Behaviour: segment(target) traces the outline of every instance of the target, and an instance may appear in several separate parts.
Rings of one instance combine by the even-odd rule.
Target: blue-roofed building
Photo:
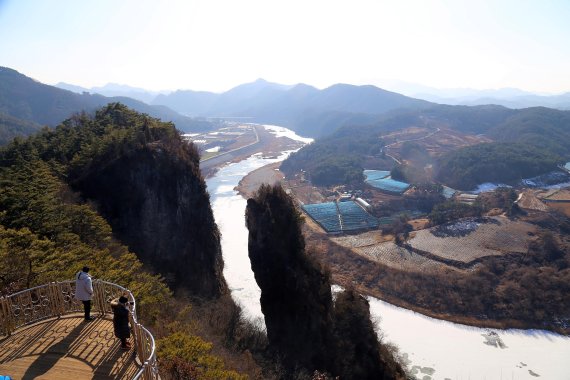
[[[307,204],[301,206],[304,211],[328,233],[338,233],[342,231],[336,202],[326,202],[328,203],[312,204]]]
[[[366,180],[366,183],[381,191],[386,192],[392,194],[397,194],[399,195],[404,193],[410,186],[410,184],[403,182],[391,179],[392,178],[381,178],[383,179],[370,180]]]
[[[371,180],[376,180],[385,178],[389,176],[390,176],[390,171],[380,170],[364,170],[363,172],[366,181]]]
[[[330,202],[326,203],[302,205],[303,210],[328,233],[336,233],[349,232],[374,228],[378,228],[379,224],[378,219],[366,212],[360,205],[353,201],[346,201],[344,202]]]
[[[392,194],[403,194],[410,186],[410,184],[400,181],[395,180],[390,177],[390,172],[382,170],[364,170],[363,173],[365,177],[365,182],[368,184],[381,191]]]
[[[452,198],[457,192],[457,190],[451,188],[446,186],[443,186],[443,190],[442,193],[445,198],[448,199]]]

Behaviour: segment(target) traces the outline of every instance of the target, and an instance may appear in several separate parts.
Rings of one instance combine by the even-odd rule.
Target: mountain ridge
[[[211,129],[211,124],[205,121],[195,120],[179,114],[165,106],[149,105],[138,100],[126,97],[116,97],[110,98],[102,95],[85,93],[80,94],[45,84],[7,67],[0,67],[0,113],[28,122],[53,127],[76,113],[85,112],[89,113],[109,103],[122,102],[136,110],[167,121],[171,121],[176,124],[177,128],[184,131],[201,131]]]
[[[253,122],[279,124],[305,135],[315,137],[326,135],[342,125],[353,122],[373,121],[376,116],[395,109],[423,109],[434,105],[424,100],[415,99],[370,85],[359,86],[341,83],[330,86],[322,90],[302,83],[290,86],[273,83],[260,79],[253,82],[237,86],[221,94],[209,92],[186,90],[177,91],[168,95],[158,95],[153,104],[163,104],[181,113],[195,116],[236,117],[249,117]]]

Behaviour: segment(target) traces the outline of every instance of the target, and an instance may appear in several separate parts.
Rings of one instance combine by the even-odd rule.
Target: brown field
[[[561,212],[567,216],[570,217],[570,202],[566,203],[548,203],[548,207],[551,209]]]
[[[425,128],[413,127],[398,132],[397,134],[389,135],[382,138],[390,138],[385,141],[392,141],[392,144],[389,148],[389,153],[399,159],[402,159],[401,150],[404,141],[412,141],[425,148],[432,157],[436,157],[461,147],[492,141],[487,138],[482,136],[468,135],[454,130],[446,129],[441,127],[439,131],[435,133],[433,128]]]
[[[328,199],[318,188],[313,186],[309,181],[303,181],[297,178],[292,178],[294,179],[287,180],[283,182],[285,187],[293,198],[304,204],[319,203],[330,201],[334,201],[334,196],[332,199]]]
[[[383,235],[378,231],[370,231],[357,235],[332,237],[331,240],[335,243],[346,248],[350,249],[355,253],[368,259],[382,264],[395,269],[412,272],[430,272],[454,269],[446,264],[433,260],[396,245],[393,241],[393,236],[389,235]]]
[[[480,223],[476,229],[465,236],[455,236],[439,237],[432,234],[438,227],[423,230],[416,232],[414,237],[407,242],[414,248],[431,253],[444,259],[453,260],[468,263],[483,257],[501,255],[509,253],[525,253],[528,249],[528,245],[534,238],[536,227],[528,223],[519,221],[512,221],[505,217],[492,217],[489,223]]]
[[[433,131],[432,129],[423,127],[419,127],[415,126],[399,130],[386,134],[380,136],[386,145],[394,144],[398,143],[402,141],[406,141],[414,139],[419,139],[424,137]]]
[[[543,195],[546,202],[547,201],[566,201],[570,202],[570,189],[564,188],[565,189],[551,190],[547,192]]]
[[[416,219],[408,221],[408,225],[409,223],[412,227],[414,231],[421,230],[427,228],[429,223],[429,219],[425,218],[419,218],[421,219]]]
[[[519,221],[512,221],[505,217],[492,217],[485,223],[478,223],[470,222],[474,230],[463,236],[452,236],[438,237],[432,233],[438,227],[414,231],[407,243],[417,251],[398,246],[394,243],[392,235],[383,235],[378,231],[371,231],[356,235],[338,236],[330,237],[331,241],[363,257],[395,269],[412,272],[439,272],[447,270],[471,270],[474,266],[473,261],[485,257],[502,255],[510,253],[527,253],[529,243],[535,238],[536,227],[528,223]],[[418,224],[423,224],[426,220],[417,220]]]
[[[521,194],[520,198],[518,199],[517,203],[521,208],[529,210],[544,211],[548,211],[548,206],[538,199],[536,195],[536,191],[530,190],[524,190]]]

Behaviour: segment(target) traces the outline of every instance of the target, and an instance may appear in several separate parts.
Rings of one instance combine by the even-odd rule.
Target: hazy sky
[[[489,88],[514,87],[537,92],[570,92],[570,1],[526,0],[412,1],[256,0],[157,1],[95,0],[0,0],[0,66],[8,66],[43,82],[54,84],[61,81],[88,87],[114,82],[151,89],[187,89],[220,91],[261,77],[271,81],[288,84],[304,82],[321,88],[339,82],[358,84],[372,83],[380,85],[398,80],[442,88]]]

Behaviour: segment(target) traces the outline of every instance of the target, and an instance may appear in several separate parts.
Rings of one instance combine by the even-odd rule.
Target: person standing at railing
[[[91,301],[93,294],[93,289],[91,276],[88,273],[90,268],[86,266],[76,274],[76,281],[75,298],[81,301],[84,305],[85,321],[92,321],[94,318],[90,316],[91,306]]]
[[[121,349],[125,350],[129,350],[131,346],[128,340],[130,336],[129,319],[129,315],[130,311],[128,307],[128,300],[125,296],[121,296],[111,302],[111,306],[114,314],[113,318],[114,332],[116,337],[120,339],[121,343]]]

